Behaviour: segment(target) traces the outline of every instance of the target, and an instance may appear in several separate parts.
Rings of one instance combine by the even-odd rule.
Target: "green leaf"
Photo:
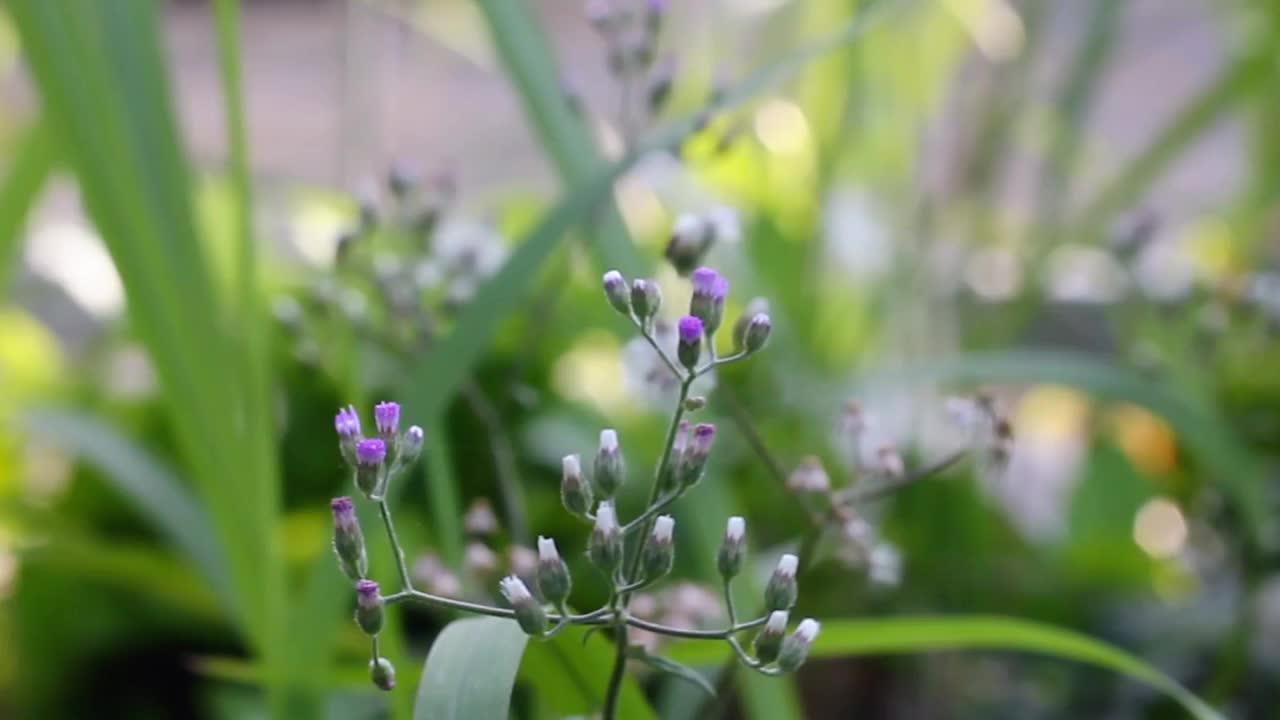
[[[1226,422],[1215,410],[1172,385],[1149,379],[1132,370],[1083,353],[1040,350],[1014,350],[994,352],[963,354],[935,362],[878,374],[863,381],[865,387],[878,387],[891,383],[916,382],[925,379],[946,383],[1024,382],[1031,383],[1050,383],[1072,387],[1102,399],[1136,404],[1163,418],[1183,442],[1206,464],[1235,500],[1257,538],[1269,544],[1275,536],[1276,520],[1270,513],[1259,463],[1231,433]]]
[[[633,646],[628,649],[628,657],[643,662],[656,670],[682,678],[701,690],[710,698],[715,698],[717,694],[715,689],[702,674],[693,669],[668,658],[648,653],[643,646]]]
[[[513,620],[484,617],[456,621],[447,626],[434,643],[424,666],[414,709],[414,720],[508,720],[512,690],[528,638]]]
[[[1105,643],[1078,633],[1034,622],[994,616],[957,616],[953,617],[915,617],[830,621],[825,623],[811,653],[811,659],[857,656],[964,650],[993,650],[1030,652],[1093,665],[1127,676],[1155,688],[1178,702],[1197,720],[1225,720],[1221,715],[1169,676],[1134,656]],[[694,666],[720,662],[728,657],[727,647],[713,643],[685,642],[670,648],[668,655]]]
[[[183,552],[214,590],[228,612],[232,607],[229,579],[206,515],[173,471],[152,454],[103,421],[86,414],[49,408],[36,408],[27,413],[24,418],[26,429],[50,443],[77,456],[99,470],[107,481],[148,523],[174,546]]]
[[[19,139],[17,153],[9,165],[8,172],[0,186],[0,298],[5,297],[11,274],[11,265],[15,262],[20,244],[20,237],[29,212],[41,193],[54,165],[53,149],[43,125],[36,125]]]
[[[594,628],[568,627],[552,640],[532,643],[528,646],[520,671],[521,681],[534,689],[539,699],[558,717],[589,716],[598,712],[602,706],[614,657],[614,645]],[[634,678],[629,675],[624,678],[618,710],[618,720],[652,720],[656,718]]]

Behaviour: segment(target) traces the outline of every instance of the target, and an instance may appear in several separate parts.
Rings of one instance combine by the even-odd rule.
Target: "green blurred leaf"
[[[101,420],[86,414],[49,408],[36,408],[24,416],[27,429],[47,442],[76,455],[100,471],[109,484],[127,500],[151,526],[185,554],[214,590],[228,612],[233,608],[229,580],[206,515],[173,471],[152,454]]]
[[[1030,652],[1093,665],[1127,676],[1155,688],[1178,702],[1197,720],[1225,720],[1222,716],[1169,676],[1136,657],[1105,643],[1077,633],[1034,622],[991,616],[959,616],[955,617],[917,617],[830,621],[822,624],[822,631],[814,645],[811,658],[825,658],[963,650],[994,650]],[[667,655],[691,665],[704,665],[722,661],[729,655],[727,648],[717,643],[684,642],[669,649]]]
[[[864,387],[880,387],[892,383],[915,382],[926,379],[944,383],[976,384],[994,382],[1050,383],[1072,387],[1104,400],[1129,402],[1141,406],[1164,419],[1179,437],[1214,473],[1215,478],[1233,498],[1258,539],[1266,544],[1275,541],[1276,520],[1269,510],[1261,469],[1256,459],[1231,433],[1228,425],[1215,410],[1175,385],[1146,378],[1132,370],[1083,353],[1047,350],[1012,350],[964,354],[929,363],[873,375],[862,382]]]
[[[17,141],[19,147],[0,186],[0,299],[7,295],[7,287],[20,245],[19,241],[29,212],[38,199],[53,168],[54,160],[53,148],[43,125],[36,125]]]
[[[507,720],[512,691],[528,637],[513,620],[484,617],[456,621],[447,626],[434,643],[424,666],[414,709],[414,720]]]
[[[603,634],[581,627],[569,627],[550,641],[530,643],[520,668],[521,681],[533,687],[540,701],[560,717],[579,715],[588,716],[602,707],[613,661],[614,646]],[[618,713],[619,720],[654,720],[654,715],[634,678],[629,675],[623,681]]]
[[[651,654],[642,646],[633,646],[628,649],[628,657],[643,662],[657,671],[675,676],[685,680],[703,692],[710,698],[715,698],[717,694],[715,689],[702,674],[691,668],[665,657]]]

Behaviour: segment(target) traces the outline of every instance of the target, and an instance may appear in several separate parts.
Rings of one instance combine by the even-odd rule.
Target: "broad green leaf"
[[[25,416],[25,427],[43,440],[77,456],[97,469],[112,487],[137,510],[143,519],[188,557],[224,604],[224,609],[231,610],[231,591],[228,578],[206,515],[173,471],[152,454],[103,421],[86,414],[49,408],[36,408]]]
[[[1214,474],[1214,480],[1232,495],[1256,536],[1267,543],[1275,536],[1276,521],[1268,509],[1259,464],[1231,433],[1226,422],[1215,410],[1171,385],[1147,378],[1134,371],[1086,354],[1066,351],[1014,350],[964,354],[936,362],[878,374],[864,380],[864,387],[877,387],[896,382],[916,382],[925,379],[946,383],[1018,382],[1058,384],[1075,388],[1102,399],[1127,402],[1141,406],[1167,421],[1178,436]]]
[[[824,623],[811,655],[811,659],[856,656],[966,650],[993,650],[1030,652],[1093,665],[1127,676],[1155,688],[1178,702],[1197,720],[1225,720],[1221,715],[1169,676],[1134,656],[1112,646],[1084,635],[1035,622],[992,616],[956,616],[952,617],[914,617],[832,621]],[[694,666],[720,662],[728,657],[728,648],[720,644],[685,642],[671,648],[667,653],[670,657]]]
[[[42,125],[37,125],[19,138],[17,151],[0,186],[0,299],[6,295],[13,264],[17,258],[21,235],[29,212],[41,193],[53,167],[54,161],[53,150],[47,133]]]
[[[530,642],[520,669],[520,682],[533,688],[541,703],[561,717],[587,716],[600,711],[614,658],[614,646],[603,634],[580,627],[570,627],[551,640]],[[652,720],[656,717],[650,708],[633,677],[629,676],[624,679],[619,703],[618,720]]]
[[[414,720],[507,720],[513,687],[528,638],[513,620],[484,617],[456,621],[447,626],[436,639],[424,666],[414,709]]]

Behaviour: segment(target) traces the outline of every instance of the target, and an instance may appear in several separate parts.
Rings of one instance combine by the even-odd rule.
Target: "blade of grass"
[[[272,677],[278,677],[279,659],[285,655],[283,581],[274,525],[278,512],[278,482],[263,453],[270,439],[254,436],[253,429],[270,427],[259,405],[247,396],[256,390],[238,376],[237,350],[226,322],[231,318],[217,293],[194,220],[190,175],[176,123],[158,33],[158,3],[146,1],[106,4],[51,0],[8,5],[42,104],[43,116],[58,148],[76,174],[86,209],[105,240],[127,291],[130,321],[149,351],[161,383],[178,441],[211,519],[235,589],[236,617],[253,647],[262,654]],[[271,699],[277,716],[288,715],[279,693]]]
[[[1116,216],[1133,206],[1163,172],[1240,101],[1264,85],[1271,76],[1270,55],[1255,55],[1238,59],[1228,66],[1215,81],[1190,100],[1142,150],[1109,181],[1101,183],[1101,188],[1081,214],[1081,225],[1085,237],[1099,237]]]
[[[18,151],[10,163],[7,174],[0,186],[0,299],[5,297],[21,243],[20,237],[31,209],[40,196],[53,168],[54,162],[53,148],[43,125],[37,124],[18,140]]]
[[[1078,633],[1035,622],[995,616],[958,616],[954,617],[912,617],[830,621],[822,623],[822,631],[812,649],[811,659],[960,650],[992,650],[1029,652],[1094,665],[1145,683],[1174,699],[1196,720],[1225,720],[1222,716],[1171,677],[1140,659],[1108,644]],[[671,647],[667,655],[685,664],[706,665],[722,661],[728,654],[721,644],[686,642]]]

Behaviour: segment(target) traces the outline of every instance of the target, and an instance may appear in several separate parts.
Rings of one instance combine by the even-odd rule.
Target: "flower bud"
[[[686,399],[684,403],[684,409],[689,412],[695,412],[704,408],[707,403],[705,396],[693,396]]]
[[[723,540],[718,553],[717,564],[721,577],[727,581],[735,577],[740,573],[745,555],[745,521],[740,515],[729,518]]]
[[[700,319],[707,337],[711,337],[721,325],[728,288],[728,281],[711,268],[702,267],[694,271],[692,275],[693,293],[691,298],[689,314]]]
[[[697,268],[710,248],[714,238],[711,225],[698,215],[686,214],[678,218],[673,228],[672,235],[665,250],[665,256],[680,276],[687,276]]]
[[[763,663],[770,663],[778,658],[786,632],[788,613],[784,611],[774,611],[768,616],[765,626],[754,640],[754,648],[757,658]]]
[[[395,686],[395,670],[393,665],[386,657],[380,657],[370,661],[369,667],[371,679],[375,686],[384,691],[391,691]]]
[[[623,553],[621,531],[618,524],[613,504],[607,500],[601,502],[596,512],[595,523],[589,539],[588,555],[592,563],[606,575],[610,575],[620,565]]]
[[[785,640],[777,661],[778,667],[787,672],[793,672],[801,666],[807,658],[813,643],[820,631],[820,624],[811,618],[802,620],[793,634]]]
[[[338,497],[331,501],[334,526],[333,545],[340,567],[346,576],[354,582],[366,578],[368,571],[368,563],[365,543],[351,498],[347,497]]]
[[[394,443],[399,434],[400,406],[394,402],[383,402],[376,405],[374,410],[375,422],[380,438],[390,446],[394,447]]]
[[[746,350],[746,332],[751,322],[756,315],[763,314],[768,315],[770,307],[767,299],[758,296],[749,301],[744,311],[736,320],[733,330],[734,347],[740,351]]]
[[[580,516],[584,516],[589,512],[593,502],[592,492],[589,484],[585,482],[582,476],[579,455],[572,454],[562,457],[562,470],[561,497],[564,507],[573,514]]]
[[[668,515],[663,515],[656,519],[649,542],[645,546],[642,559],[645,575],[650,580],[655,580],[667,574],[672,569],[674,561],[674,543],[673,539],[674,519]]]
[[[625,480],[625,461],[619,446],[616,430],[610,429],[603,429],[600,434],[600,442],[594,465],[594,479],[595,488],[602,498],[610,498],[614,496]]]
[[[692,487],[700,480],[703,474],[716,433],[715,425],[705,423],[700,423],[693,429],[692,438],[687,449],[682,456],[676,472],[678,485],[682,488]]]
[[[425,441],[425,431],[419,426],[413,425],[405,432],[400,445],[400,462],[406,466],[417,460],[423,449]]]
[[[626,281],[619,271],[609,270],[603,277],[603,285],[606,296],[610,304],[621,314],[630,315],[632,309]]]
[[[765,589],[765,601],[766,609],[770,611],[783,610],[789,610],[796,602],[798,591],[795,577],[798,566],[798,558],[792,554],[783,554],[780,559]]]
[[[369,439],[360,441],[356,447],[356,485],[365,495],[371,498],[375,496],[382,482],[385,472],[386,445],[381,439]]]
[[[679,489],[680,471],[688,444],[689,428],[687,421],[681,421],[672,442],[672,450],[666,464],[660,471],[659,482],[660,491],[665,494],[672,493]]]
[[[360,418],[354,407],[350,405],[348,407],[340,409],[335,418],[335,426],[340,442],[340,449],[344,458],[349,465],[356,465],[355,451],[358,444],[362,439]]]
[[[789,490],[799,493],[826,493],[830,488],[830,480],[819,459],[813,456],[809,456],[804,458],[788,477],[786,484]]]
[[[474,500],[469,507],[464,516],[464,528],[468,534],[476,536],[488,536],[497,532],[500,526],[499,521],[488,499],[481,497]]]
[[[385,603],[379,592],[379,586],[377,582],[366,580],[361,580],[356,584],[357,598],[357,604],[355,616],[356,622],[365,633],[371,636],[376,636],[383,628]]]
[[[532,595],[523,581],[514,575],[501,579],[500,584],[500,592],[511,606],[514,612],[516,621],[525,633],[532,636],[540,636],[546,631],[547,621],[545,612]]]
[[[661,292],[657,283],[651,280],[637,279],[632,282],[630,298],[632,308],[636,316],[641,322],[645,322],[657,314],[661,306],[662,300]]]
[[[746,352],[753,353],[762,349],[766,344],[771,332],[771,319],[767,314],[757,313],[748,322],[744,335],[744,348]]]
[[[699,318],[692,316],[684,316],[678,323],[678,332],[679,340],[677,348],[677,356],[681,364],[687,369],[691,371],[696,368],[700,356],[704,327],[703,323]]]
[[[554,540],[549,538],[538,537],[538,558],[536,582],[540,593],[545,600],[557,606],[562,605],[568,598],[571,588],[571,578],[568,568],[560,556]]]

